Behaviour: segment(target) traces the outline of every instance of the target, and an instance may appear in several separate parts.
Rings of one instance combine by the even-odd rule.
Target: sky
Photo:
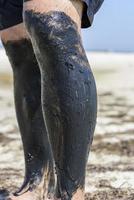
[[[101,8],[98,12],[95,17],[94,22],[92,27],[84,30],[82,32],[83,39],[85,48],[88,50],[98,50],[119,51],[134,51],[134,0],[104,0],[104,2]]]
[[[127,52],[132,51],[134,52],[134,0],[104,0],[104,2],[101,8],[95,16],[93,25],[90,28],[82,30],[82,35],[85,49],[88,50],[95,50],[104,51],[102,50],[111,51],[123,51]]]

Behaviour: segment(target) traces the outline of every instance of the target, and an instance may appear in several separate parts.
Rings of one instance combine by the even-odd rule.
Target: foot
[[[78,189],[76,193],[73,195],[72,200],[84,200],[84,191],[80,189]],[[61,200],[61,198],[56,198],[55,196],[54,200]]]
[[[16,196],[12,195],[10,196],[10,200],[37,200],[35,192],[28,192],[20,196]]]
[[[33,192],[28,192],[20,196],[13,196],[15,195],[10,196],[9,200],[38,200],[38,199],[37,195]],[[49,194],[49,197],[44,199],[45,200],[54,200],[53,195],[51,197]]]

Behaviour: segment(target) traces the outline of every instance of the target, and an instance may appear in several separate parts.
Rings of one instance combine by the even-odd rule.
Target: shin
[[[11,64],[13,70],[14,84],[14,91],[16,110],[17,117],[22,138],[25,156],[25,167],[26,165],[25,178],[24,183],[21,188],[15,195],[19,195],[35,188],[39,185],[46,171],[52,178],[50,181],[51,185],[49,189],[51,190],[54,185],[53,179],[52,175],[53,175],[53,161],[51,151],[47,134],[44,122],[42,113],[41,100],[41,80],[40,71],[33,50],[30,40],[27,35],[21,33],[24,33],[22,26],[18,29],[13,28],[13,30],[6,31],[6,33],[3,32],[2,37],[3,44],[5,48],[6,52]],[[14,31],[14,38],[10,38]]]
[[[53,11],[42,14],[36,13],[32,11],[26,11],[24,16],[27,29],[31,37],[35,53],[40,67],[42,79],[42,102],[45,122],[52,146],[57,172],[57,197],[63,200],[79,199],[80,198],[74,198],[75,194],[79,189],[83,191],[85,182],[85,172],[88,155],[92,140],[96,122],[97,102],[95,81],[83,48],[77,25],[65,12]]]

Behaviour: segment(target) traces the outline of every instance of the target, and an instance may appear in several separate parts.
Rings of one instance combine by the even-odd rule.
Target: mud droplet
[[[65,64],[69,69],[74,70],[75,69],[75,65],[74,67],[73,64],[66,62],[65,63]]]
[[[84,81],[84,84],[88,85],[92,83],[88,81]]]
[[[79,70],[80,73],[84,73],[84,70],[80,69]]]

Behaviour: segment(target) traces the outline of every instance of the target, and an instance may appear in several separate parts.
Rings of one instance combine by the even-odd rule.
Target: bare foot
[[[33,192],[28,192],[20,196],[16,196],[12,195],[10,196],[10,200],[38,200],[36,198],[36,194]]]
[[[78,189],[76,193],[73,195],[72,200],[84,200],[84,191],[80,189]],[[56,198],[55,196],[54,200],[62,200],[60,198]]]

